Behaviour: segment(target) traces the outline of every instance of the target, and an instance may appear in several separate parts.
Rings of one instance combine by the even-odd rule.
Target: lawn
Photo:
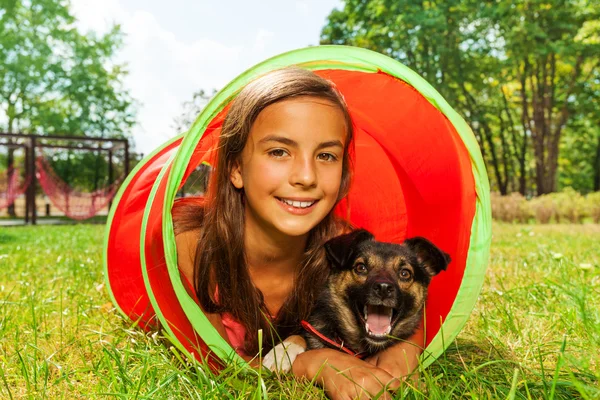
[[[288,378],[280,380],[264,373],[227,370],[219,376],[212,375],[197,365],[191,365],[158,333],[144,334],[115,312],[103,285],[101,256],[104,227],[99,225],[0,228],[0,399],[87,398],[244,398],[251,397],[325,399],[321,390],[307,383]],[[420,384],[415,387],[405,385],[396,398],[439,398],[600,399],[600,225],[515,225],[495,224],[490,263],[482,293],[468,324],[443,356],[420,374]]]

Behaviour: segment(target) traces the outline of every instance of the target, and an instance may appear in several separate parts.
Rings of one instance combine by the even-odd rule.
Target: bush
[[[589,216],[593,219],[594,223],[600,223],[600,192],[594,192],[596,193],[591,193],[586,196],[586,203]]]
[[[584,197],[579,193],[571,188],[566,188],[563,192],[547,194],[528,200],[518,193],[502,196],[498,193],[491,193],[491,200],[492,216],[496,221],[527,223],[533,217],[539,223],[546,224],[553,221],[558,223],[562,222],[577,223],[583,222],[584,218],[591,217],[594,223],[600,223],[600,192],[591,193]]]
[[[584,197],[580,193],[569,187],[559,193],[553,193],[549,195],[553,198],[556,209],[556,222],[567,221],[573,223],[580,223],[588,214],[586,208],[587,204]]]
[[[544,224],[549,223],[557,214],[556,205],[552,196],[553,195],[544,195],[537,197],[530,200],[530,205],[535,215],[537,222]]]
[[[498,193],[495,192],[491,194],[491,199],[492,217],[495,219],[507,222],[516,222],[527,223],[533,216],[530,206],[524,196],[516,192],[506,196],[502,196]]]

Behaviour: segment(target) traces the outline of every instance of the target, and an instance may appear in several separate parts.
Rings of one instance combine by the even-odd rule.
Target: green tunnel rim
[[[488,260],[491,240],[491,211],[489,193],[489,184],[484,164],[476,138],[465,121],[430,84],[409,68],[386,56],[366,49],[343,46],[319,46],[295,50],[274,57],[256,65],[240,75],[226,86],[207,104],[180,145],[169,174],[163,207],[163,238],[167,267],[175,292],[182,307],[195,330],[202,333],[201,337],[220,358],[245,363],[218,333],[185,289],[178,270],[176,247],[171,210],[177,190],[195,148],[209,123],[244,86],[256,77],[276,69],[292,65],[312,70],[331,69],[351,70],[372,73],[381,71],[407,82],[447,117],[458,133],[469,153],[475,183],[476,197],[475,213],[471,228],[470,243],[463,278],[452,307],[444,323],[423,354],[421,360],[424,368],[440,356],[448,345],[452,342],[466,323],[474,307],[481,288]]]

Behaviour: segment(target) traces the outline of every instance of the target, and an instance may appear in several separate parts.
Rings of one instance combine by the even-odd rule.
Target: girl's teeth
[[[314,201],[309,202],[297,201],[292,201],[284,199],[281,199],[284,203],[297,208],[306,208],[312,206],[314,203]]]

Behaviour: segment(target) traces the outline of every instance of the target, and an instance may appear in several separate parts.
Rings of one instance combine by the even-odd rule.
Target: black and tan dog
[[[413,335],[420,322],[427,295],[427,288],[432,278],[447,267],[450,257],[428,240],[420,237],[409,239],[400,244],[387,243],[375,241],[373,235],[365,230],[358,230],[329,240],[325,245],[327,256],[331,264],[331,272],[310,316],[303,324],[305,330],[302,335],[306,343],[306,349],[316,349],[326,347],[337,348],[366,357],[387,348],[399,340],[405,340]],[[273,349],[263,360],[263,365],[273,370],[288,371],[296,356],[305,350],[302,341],[297,337],[290,337]]]

